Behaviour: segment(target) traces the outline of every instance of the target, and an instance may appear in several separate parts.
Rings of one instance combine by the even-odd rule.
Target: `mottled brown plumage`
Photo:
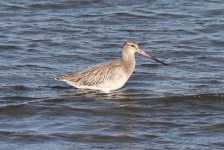
[[[147,54],[140,49],[139,49],[138,45],[135,41],[129,40],[130,41],[126,41],[123,47],[122,54],[122,58],[123,59],[110,62],[102,63],[95,65],[84,70],[79,72],[69,74],[61,75],[56,78],[55,79],[59,81],[64,81],[73,86],[80,88],[96,89],[105,91],[114,90],[121,88],[126,82],[129,78],[133,71],[135,67],[135,58],[134,54],[137,52],[157,61],[165,65],[168,65],[164,63]]]

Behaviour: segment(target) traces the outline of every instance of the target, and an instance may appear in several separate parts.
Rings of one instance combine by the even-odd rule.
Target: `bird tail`
[[[61,75],[55,78],[55,80],[62,81],[67,81],[72,79],[72,77],[73,79],[75,74],[73,73],[71,74],[67,74]]]
[[[62,81],[63,81],[63,77],[61,76],[59,76],[55,78],[55,80]]]

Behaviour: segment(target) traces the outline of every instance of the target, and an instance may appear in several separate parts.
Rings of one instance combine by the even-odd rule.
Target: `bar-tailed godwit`
[[[101,63],[90,67],[82,71],[63,75],[58,76],[55,80],[62,81],[64,81],[73,86],[77,88],[95,89],[105,91],[115,90],[121,88],[127,81],[131,75],[135,67],[136,62],[135,59],[135,55],[134,55],[136,52],[146,56],[150,58],[167,66],[169,66],[168,65],[149,55],[140,49],[138,45],[135,41],[129,40],[127,41],[126,41],[123,47],[122,54],[122,58],[121,60],[117,60],[110,62]]]

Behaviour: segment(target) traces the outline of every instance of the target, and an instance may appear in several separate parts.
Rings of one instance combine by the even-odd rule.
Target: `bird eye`
[[[136,46],[132,45],[130,46],[134,47]]]

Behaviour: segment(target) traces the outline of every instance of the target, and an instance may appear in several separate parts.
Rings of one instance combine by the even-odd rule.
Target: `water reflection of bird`
[[[79,88],[95,89],[105,91],[115,90],[121,88],[127,81],[131,75],[135,67],[136,62],[135,61],[135,55],[133,55],[137,52],[165,65],[168,66],[168,65],[149,55],[140,49],[138,45],[135,41],[129,40],[127,41],[126,41],[123,47],[122,54],[122,59],[120,60],[116,60],[111,62],[101,63],[90,67],[82,71],[69,74],[61,75],[56,78],[55,79],[59,81],[64,81],[73,86]]]

